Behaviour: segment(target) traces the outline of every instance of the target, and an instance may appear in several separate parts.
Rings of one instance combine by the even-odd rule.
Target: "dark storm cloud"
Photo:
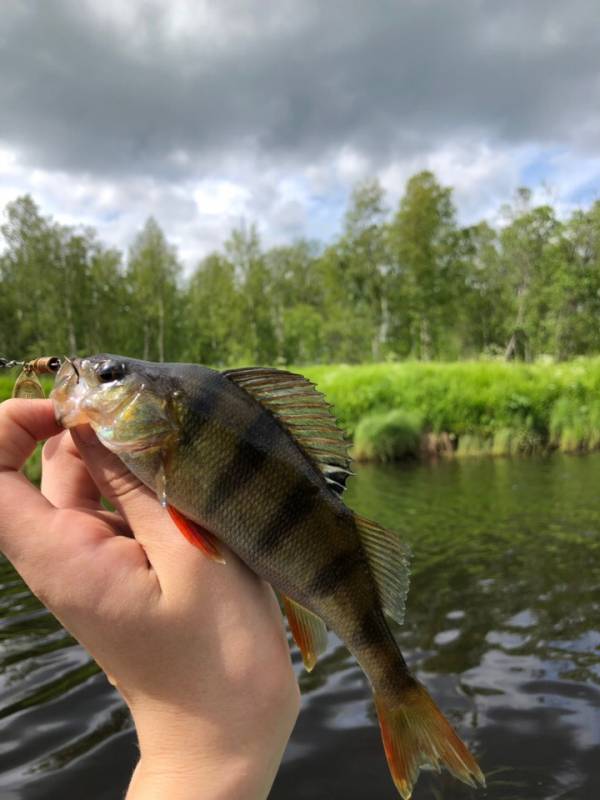
[[[184,154],[212,169],[222,157],[244,154],[306,162],[348,145],[377,161],[421,151],[465,134],[500,143],[560,143],[585,150],[599,147],[598,108],[600,104],[600,31],[597,0],[547,1],[444,0],[324,2],[313,0],[210,2],[210,20],[199,10],[203,3],[114,3],[114,7],[139,9],[120,24],[82,0],[3,0],[0,24],[0,140],[21,152],[26,161],[48,169],[81,170],[104,175],[144,173],[175,178],[189,167]]]

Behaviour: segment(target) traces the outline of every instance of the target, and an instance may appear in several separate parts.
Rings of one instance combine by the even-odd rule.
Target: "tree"
[[[548,325],[550,319],[549,310],[552,304],[553,284],[558,266],[562,227],[556,217],[552,208],[546,205],[530,209],[530,192],[526,189],[519,189],[515,206],[504,209],[511,223],[500,232],[501,256],[506,274],[506,282],[513,297],[512,323],[506,349],[506,358],[521,357],[527,359],[540,352],[548,352],[551,346]]]
[[[385,223],[386,210],[383,190],[377,181],[369,180],[356,185],[351,195],[340,238],[326,249],[315,264],[314,273],[318,278],[321,288],[323,327],[323,358],[331,360],[360,361],[380,358],[385,354],[388,343],[389,318],[387,288],[389,269]]]
[[[185,347],[182,356],[187,360],[217,366],[222,366],[249,359],[251,355],[247,340],[243,334],[245,305],[244,300],[236,285],[234,265],[219,253],[213,253],[201,261],[189,282],[186,294],[185,317]]]
[[[127,272],[127,285],[129,292],[129,303],[137,328],[141,333],[141,337],[133,330],[131,348],[145,359],[164,361],[167,353],[174,356],[176,352],[177,329],[178,283],[181,270],[175,250],[167,241],[159,225],[153,218],[149,218],[143,229],[136,237],[130,251]]]
[[[394,313],[407,313],[411,350],[418,358],[429,359],[444,354],[444,341],[453,327],[462,285],[462,238],[457,228],[451,189],[440,185],[432,173],[425,170],[410,178],[396,214],[389,228],[389,234],[395,302]]]
[[[484,221],[464,231],[468,253],[465,262],[464,287],[458,322],[463,349],[463,355],[476,355],[480,353],[496,354],[504,352],[508,335],[508,328],[513,308],[513,303],[507,279],[505,264],[501,258],[497,232]]]
[[[277,342],[277,360],[286,363],[297,363],[318,360],[320,353],[314,334],[316,326],[322,327],[322,315],[323,293],[316,267],[318,256],[318,248],[314,242],[300,240],[291,245],[271,248],[264,255],[265,264],[270,277],[271,292],[270,297],[273,323]]]
[[[90,229],[79,230],[59,225],[43,217],[33,200],[27,195],[6,206],[6,222],[1,229],[7,245],[0,265],[2,281],[2,352],[16,353],[22,358],[44,354],[85,354],[104,349],[111,343],[118,345],[123,341],[122,319],[115,317],[115,301],[123,298],[123,281],[120,269],[120,255],[114,251],[105,250]]]
[[[562,221],[548,204],[532,208],[530,191],[521,188],[497,229],[484,222],[461,229],[457,224],[451,188],[442,186],[430,171],[410,177],[395,214],[389,219],[383,191],[377,180],[362,181],[352,190],[340,235],[326,247],[303,240],[263,251],[255,225],[234,228],[222,249],[203,259],[185,285],[175,249],[168,242],[158,223],[150,218],[130,248],[127,266],[123,268],[121,252],[104,246],[91,228],[62,226],[44,215],[29,195],[7,204],[0,230],[0,354],[21,359],[46,354],[114,352],[156,360],[185,359],[219,366],[246,363],[364,362],[398,357],[447,358],[504,353],[509,358],[530,359],[546,353],[560,359],[600,351],[600,201]]]
[[[554,342],[554,351],[558,359],[564,359],[580,354],[600,351],[600,327],[598,323],[600,316],[600,201],[596,201],[589,211],[576,210],[565,227],[561,243],[560,260],[562,267],[555,277],[551,327]]]
[[[62,311],[59,293],[56,284],[58,240],[55,228],[43,217],[32,198],[26,195],[9,204],[5,210],[6,220],[1,229],[6,245],[3,261],[2,290],[7,300],[7,317],[5,323],[6,351],[24,357],[50,350],[60,336],[56,336],[56,327],[61,325]]]
[[[275,363],[277,356],[277,344],[273,312],[271,303],[272,281],[263,256],[256,226],[248,227],[243,225],[233,231],[225,244],[225,253],[233,266],[245,307],[243,330],[239,334],[245,337],[249,345],[251,360],[257,363]]]

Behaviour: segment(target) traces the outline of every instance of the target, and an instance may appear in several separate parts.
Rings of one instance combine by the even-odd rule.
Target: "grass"
[[[422,420],[418,413],[397,409],[389,412],[365,416],[358,424],[355,432],[353,454],[357,460],[395,461],[418,456],[421,449],[421,440]]]
[[[379,460],[416,455],[453,452],[458,456],[487,455],[518,455],[557,449],[566,452],[580,452],[600,448],[600,358],[582,358],[566,363],[515,364],[496,361],[480,361],[453,363],[425,363],[413,362],[352,366],[310,366],[302,370],[326,394],[343,426],[354,437],[356,457]],[[417,425],[420,444],[414,445]]]
[[[458,457],[478,455],[518,455],[557,449],[566,452],[579,452],[600,449],[600,357],[578,359],[565,363],[511,364],[499,361],[480,361],[449,363],[410,362],[360,365],[320,365],[297,368],[318,385],[333,405],[341,424],[354,440],[354,453],[358,459],[386,461],[429,455],[454,453]],[[0,376],[0,400],[10,396],[16,374]]]

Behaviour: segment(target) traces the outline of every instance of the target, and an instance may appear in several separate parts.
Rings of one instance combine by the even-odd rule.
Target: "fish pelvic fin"
[[[317,657],[324,652],[327,646],[327,629],[324,622],[312,612],[285,595],[281,595],[282,601],[293,637],[301,652],[305,669],[310,673],[317,662]]]
[[[485,787],[485,778],[475,759],[421,683],[415,681],[402,696],[395,695],[390,701],[390,696],[375,692],[375,703],[380,725],[382,738],[387,760],[394,783],[403,800],[410,800],[421,766],[430,765],[439,772],[444,766],[458,779],[475,788],[479,784]]]
[[[218,547],[215,539],[210,533],[194,522],[190,520],[172,506],[168,505],[167,510],[171,518],[179,530],[188,541],[203,552],[209,559],[222,564],[226,564],[225,560]]]

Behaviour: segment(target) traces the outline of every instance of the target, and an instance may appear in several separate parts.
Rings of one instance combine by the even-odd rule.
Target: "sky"
[[[95,226],[103,242],[126,249],[149,215],[155,216],[189,268],[224,241],[232,228],[242,222],[255,223],[266,246],[288,243],[301,236],[328,242],[339,232],[351,188],[367,177],[377,177],[385,188],[390,209],[395,207],[411,174],[431,168],[443,184],[452,186],[460,222],[497,219],[501,205],[511,201],[518,186],[529,185],[535,202],[551,202],[563,216],[600,198],[600,17],[595,0],[325,0],[2,0],[0,20],[0,206],[29,192],[47,214],[66,224]]]

